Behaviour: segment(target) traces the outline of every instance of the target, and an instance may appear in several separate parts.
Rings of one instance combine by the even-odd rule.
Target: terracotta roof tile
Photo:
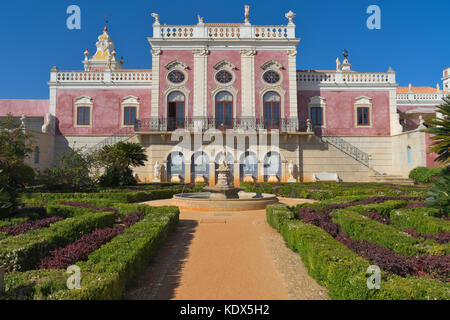
[[[414,87],[413,85],[412,90],[412,92],[418,94],[422,93],[423,94],[428,94],[437,93],[437,88],[429,87]],[[397,87],[397,93],[402,94],[410,93],[409,92],[409,87]],[[439,92],[445,92],[443,93],[447,92],[442,90]]]

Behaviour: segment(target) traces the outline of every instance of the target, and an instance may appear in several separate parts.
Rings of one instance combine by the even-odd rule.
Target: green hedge
[[[408,202],[403,200],[389,200],[382,203],[365,205],[352,206],[350,209],[359,213],[372,212],[379,212],[383,217],[389,216],[390,212],[395,209],[401,208],[407,205]]]
[[[432,234],[436,234],[440,232],[450,232],[450,222],[441,218],[437,218],[431,217],[432,213],[430,213],[428,208],[413,208],[415,209],[397,210],[392,210],[390,214],[390,218],[393,226],[401,230],[408,228],[415,228],[418,233],[422,235]]]
[[[424,253],[425,251],[421,246],[422,241],[402,232],[391,226],[380,223],[360,214],[352,209],[341,209],[333,212],[333,222],[340,224],[341,229],[351,237],[355,239],[365,240],[382,246],[390,249],[403,255],[412,256],[420,253]]]
[[[295,217],[292,211],[286,206],[282,204],[276,204],[274,205],[270,205],[266,207],[266,219],[269,225],[271,226],[278,231],[280,231],[281,227],[286,221],[291,220]]]
[[[3,299],[59,299],[81,300],[120,299],[127,286],[134,282],[145,269],[169,233],[175,229],[178,223],[179,215],[178,207],[155,207],[148,210],[144,219],[124,231],[124,233],[115,237],[108,243],[89,255],[88,261],[76,263],[81,268],[82,290],[67,290],[66,285],[67,276],[64,270],[41,270],[25,272],[14,272],[6,276],[7,291]]]
[[[297,220],[291,220],[284,223],[281,227],[281,234],[286,242],[287,246],[299,254],[310,275],[322,285],[327,286],[329,296],[333,299],[358,300],[374,299],[405,300],[420,300],[437,299],[448,300],[450,296],[450,285],[431,279],[413,277],[403,278],[393,275],[388,277],[382,272],[381,290],[368,290],[367,285],[367,278],[366,271],[370,263],[357,255],[345,246],[333,239],[330,235],[320,228]]]
[[[413,169],[412,169],[409,174],[409,179],[413,180],[418,183],[429,183],[433,181],[439,174],[441,172],[442,168],[437,167],[433,168],[423,167],[417,167]]]
[[[47,201],[58,199],[68,199],[72,200],[83,199],[104,199],[113,200],[119,202],[132,203],[171,198],[174,194],[181,193],[183,189],[159,189],[161,190],[156,190],[132,192],[113,192],[109,193],[105,192],[93,193],[26,193],[21,196],[27,203],[27,199],[31,199]]]
[[[14,262],[14,266],[15,270],[29,270],[35,268],[37,263],[51,251],[69,244],[73,242],[81,236],[99,228],[111,227],[114,223],[114,212],[94,212],[88,213],[81,216],[67,219],[54,223],[50,227],[37,230],[33,230],[21,235],[13,237],[9,237],[0,241],[0,265]]]

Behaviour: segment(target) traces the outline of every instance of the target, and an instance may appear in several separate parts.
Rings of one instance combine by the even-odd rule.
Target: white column
[[[158,116],[159,104],[159,73],[160,55],[162,54],[162,50],[158,49],[153,49],[151,50],[152,56],[152,86],[151,109],[151,117],[153,118],[157,118]]]
[[[206,49],[193,49],[194,59],[194,82],[193,105],[193,117],[207,117],[207,57],[210,51]]]
[[[288,67],[289,89],[289,114],[291,119],[298,119],[297,91],[296,68],[296,60],[297,50],[288,50],[287,55],[288,53]]]
[[[241,98],[242,104],[242,117],[254,117],[256,113],[255,112],[255,81],[254,58],[255,53],[256,55],[256,50],[252,49],[245,49],[241,51],[241,80],[242,94]]]

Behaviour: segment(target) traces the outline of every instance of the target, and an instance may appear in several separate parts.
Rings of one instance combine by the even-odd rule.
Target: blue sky
[[[297,69],[334,69],[336,57],[340,57],[344,49],[348,49],[353,69],[359,71],[385,72],[391,66],[397,73],[397,80],[400,85],[433,86],[441,82],[442,69],[450,66],[450,47],[448,21],[450,10],[450,0],[389,0],[348,0],[344,1],[320,0],[281,0],[277,1],[257,0],[230,0],[226,1],[208,0],[174,0],[168,1],[134,0],[120,1],[108,0],[67,0],[49,1],[18,0],[4,2],[0,11],[0,36],[1,42],[0,59],[2,64],[0,82],[0,99],[15,98],[48,98],[49,71],[53,65],[62,70],[81,70],[84,49],[89,48],[90,53],[95,53],[95,43],[104,25],[104,14],[109,15],[109,29],[119,56],[124,56],[126,68],[151,68],[151,57],[146,37],[151,36],[153,19],[149,14],[154,11],[160,14],[162,23],[173,24],[195,24],[199,13],[206,22],[243,22],[244,4],[250,4],[250,23],[255,24],[286,24],[284,14],[290,9],[297,14],[295,20],[297,37],[302,39],[298,49]],[[381,8],[381,30],[369,30],[366,26],[366,8],[373,3]],[[77,4],[81,9],[81,30],[70,30],[66,28],[67,6]]]

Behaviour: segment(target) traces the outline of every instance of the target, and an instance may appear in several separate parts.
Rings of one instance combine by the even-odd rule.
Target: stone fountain
[[[189,210],[210,211],[240,211],[264,209],[268,204],[278,203],[278,199],[275,195],[262,193],[253,193],[243,192],[243,188],[235,187],[232,183],[231,174],[231,170],[226,161],[224,156],[219,162],[217,182],[215,186],[209,186],[204,188],[205,192],[176,194],[173,198],[173,204],[181,208]]]
[[[242,191],[244,188],[235,187],[231,182],[231,170],[226,162],[225,158],[222,159],[217,170],[218,174],[217,184],[214,186],[205,187],[204,190],[211,192],[210,199],[222,200],[229,199],[239,199],[238,192]]]

